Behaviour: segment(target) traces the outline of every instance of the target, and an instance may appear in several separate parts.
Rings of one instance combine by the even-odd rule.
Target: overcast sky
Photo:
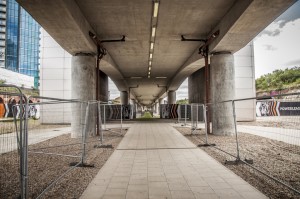
[[[255,71],[256,78],[260,77],[260,76],[271,72],[277,69],[282,69],[289,68],[295,66],[300,66],[300,1],[298,1],[280,16],[264,30],[254,39]],[[187,80],[186,79],[176,92],[176,96],[177,100],[182,99],[188,98]],[[120,95],[118,90],[110,79],[109,87],[110,93],[110,99],[114,99]]]

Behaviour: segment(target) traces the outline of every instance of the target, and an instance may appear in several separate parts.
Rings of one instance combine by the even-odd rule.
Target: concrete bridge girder
[[[165,95],[167,90],[177,90],[184,79],[203,66],[203,60],[197,49],[203,44],[179,41],[180,35],[199,38],[207,38],[217,30],[221,33],[211,44],[209,48],[210,52],[216,52],[225,51],[233,53],[243,47],[280,14],[296,1],[292,0],[276,0],[272,1],[258,0],[248,0],[242,1],[236,0],[207,2],[196,0],[177,2],[166,0],[160,2],[156,34],[154,56],[152,64],[153,69],[151,73],[153,77],[148,80],[146,67],[148,62],[151,30],[152,1],[143,1],[133,0],[126,2],[119,0],[110,1],[76,0],[72,1],[56,0],[51,1],[45,0],[17,0],[46,30],[63,48],[73,55],[80,52],[96,52],[96,47],[87,33],[91,31],[103,39],[119,38],[122,34],[127,36],[127,43],[123,44],[103,44],[108,50],[108,54],[101,63],[100,67],[116,84],[119,90],[128,90],[130,86],[138,84],[141,86],[137,89],[132,89],[133,96],[141,96],[140,104],[150,104],[157,99]],[[136,75],[141,76],[142,80],[132,79]],[[156,79],[163,74],[166,79]],[[165,86],[165,88],[157,86],[157,84]]]

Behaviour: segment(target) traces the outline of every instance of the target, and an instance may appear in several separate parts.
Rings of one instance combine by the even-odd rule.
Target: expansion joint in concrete
[[[96,54],[92,52],[78,52],[77,54],[76,52],[74,56],[92,56],[92,57],[96,56]]]

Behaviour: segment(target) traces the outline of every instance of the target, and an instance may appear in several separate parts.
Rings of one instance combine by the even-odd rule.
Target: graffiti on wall
[[[17,118],[24,117],[25,115],[25,106],[24,104],[21,108],[20,105],[20,101],[19,99],[11,98],[7,100],[7,104],[1,96],[0,99],[0,118],[13,118],[14,116]],[[40,110],[39,105],[34,104],[29,104],[28,114],[29,118],[38,119],[40,118]],[[23,110],[23,115],[20,115],[21,113]],[[29,101],[29,103],[34,103],[31,101]],[[22,111],[21,110],[22,108]]]
[[[178,118],[178,114],[182,114],[180,113],[178,113],[179,108],[178,107],[183,105],[173,104],[161,104],[160,107],[160,117],[164,119],[171,119]]]
[[[271,101],[257,101],[256,106],[256,114],[258,117],[265,116],[300,116],[300,102],[289,102]]]

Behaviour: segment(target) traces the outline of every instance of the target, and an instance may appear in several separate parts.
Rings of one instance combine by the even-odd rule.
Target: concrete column
[[[127,105],[129,103],[128,100],[128,92],[126,91],[120,91],[120,97],[122,106],[123,105]]]
[[[156,114],[159,114],[159,102],[156,102],[155,105]]]
[[[136,104],[135,100],[131,99],[130,102],[132,110],[131,109],[132,118],[135,119],[136,117],[136,113],[137,109],[136,108]]]
[[[95,64],[96,66],[96,61],[95,57],[89,54],[79,54],[81,55],[76,55],[72,57],[71,66],[71,99],[77,99],[82,101],[95,100],[96,98],[96,69]],[[81,122],[84,121],[86,111],[87,103],[78,104],[80,103],[72,103],[72,118],[71,122],[72,136],[73,138],[77,138],[82,136],[82,129]],[[95,109],[89,108],[89,117],[87,127],[88,132],[91,136],[95,134],[96,121],[95,114],[96,114]]]
[[[234,59],[233,54],[227,53],[225,54],[214,54],[211,58],[211,98],[213,103],[219,102],[227,100],[231,100],[235,98],[235,76],[234,63]],[[232,102],[227,102],[225,103],[220,103],[212,105],[212,130],[213,134],[220,135],[230,135],[234,133],[234,124],[232,108]]]
[[[98,88],[99,88],[98,92],[99,96],[99,100],[103,102],[108,102],[109,98],[108,85],[108,77],[105,73],[100,70],[99,77],[99,83]]]
[[[168,94],[168,104],[175,104],[176,102],[176,92],[174,91],[169,91]]]
[[[163,104],[163,98],[159,98],[159,99],[158,103],[159,101],[159,105]]]
[[[204,103],[206,94],[205,93],[205,71],[204,67],[200,69],[192,74],[188,79],[188,89],[189,103]]]

